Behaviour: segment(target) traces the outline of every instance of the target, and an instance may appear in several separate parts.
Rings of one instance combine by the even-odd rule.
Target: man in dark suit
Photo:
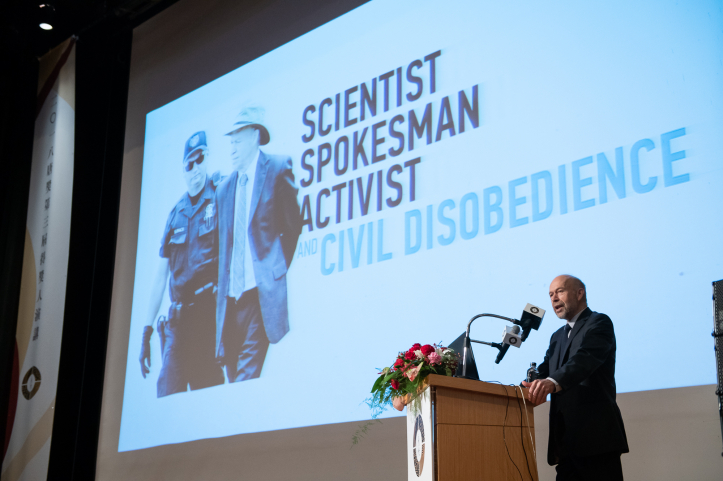
[[[236,382],[259,377],[269,344],[279,342],[289,330],[286,274],[292,260],[301,228],[301,217],[290,157],[265,154],[259,147],[268,143],[271,137],[263,122],[264,110],[258,107],[246,107],[241,111],[227,135],[231,138],[233,171],[219,186],[216,192],[216,203],[218,211],[219,272],[216,317],[216,356],[225,366],[229,382]]]
[[[549,293],[553,309],[558,317],[567,321],[565,325],[553,334],[543,362],[538,369],[541,378],[531,383],[522,382],[530,391],[530,399],[538,406],[551,394],[550,420],[548,450],[548,463],[556,466],[558,481],[577,480],[600,480],[610,481],[623,479],[620,455],[629,452],[622,416],[616,402],[615,367],[616,341],[612,322],[607,315],[591,311],[587,305],[585,285],[576,277],[565,275],[553,279]]]

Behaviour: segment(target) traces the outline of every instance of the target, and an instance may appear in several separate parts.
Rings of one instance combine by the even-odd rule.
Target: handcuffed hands
[[[141,372],[144,379],[150,371],[151,363],[151,352],[150,339],[154,329],[150,326],[145,326],[142,337],[142,343],[140,355],[139,360],[141,367]]]

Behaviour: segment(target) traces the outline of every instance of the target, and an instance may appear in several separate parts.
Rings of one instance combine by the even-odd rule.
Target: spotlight
[[[38,8],[39,8],[38,19],[39,17],[39,27],[44,30],[53,30],[53,20],[55,12],[55,8],[50,4],[40,4]]]

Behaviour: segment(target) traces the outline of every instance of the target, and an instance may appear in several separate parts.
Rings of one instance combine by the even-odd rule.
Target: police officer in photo
[[[141,372],[145,379],[151,365],[150,350],[150,339],[153,331],[152,324],[158,313],[170,274],[169,289],[171,304],[167,318],[160,316],[157,326],[161,343],[162,365],[157,384],[157,396],[162,397],[170,394],[192,390],[223,384],[224,378],[222,368],[215,360],[215,334],[216,288],[218,269],[218,248],[215,231],[216,225],[215,188],[220,179],[214,174],[215,180],[206,176],[208,150],[205,132],[201,131],[192,135],[185,144],[183,162],[184,178],[188,190],[171,211],[161,240],[160,256],[161,262],[151,289],[147,324],[144,328],[140,358]]]

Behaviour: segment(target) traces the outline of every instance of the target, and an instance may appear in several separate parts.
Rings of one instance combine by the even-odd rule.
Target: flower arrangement
[[[368,403],[372,411],[372,417],[375,418],[389,407],[392,403],[394,398],[404,396],[408,394],[413,398],[418,394],[428,374],[437,374],[449,376],[453,375],[459,362],[459,355],[451,349],[435,345],[421,345],[417,343],[405,352],[400,352],[393,366],[382,369],[371,390],[372,396]]]

